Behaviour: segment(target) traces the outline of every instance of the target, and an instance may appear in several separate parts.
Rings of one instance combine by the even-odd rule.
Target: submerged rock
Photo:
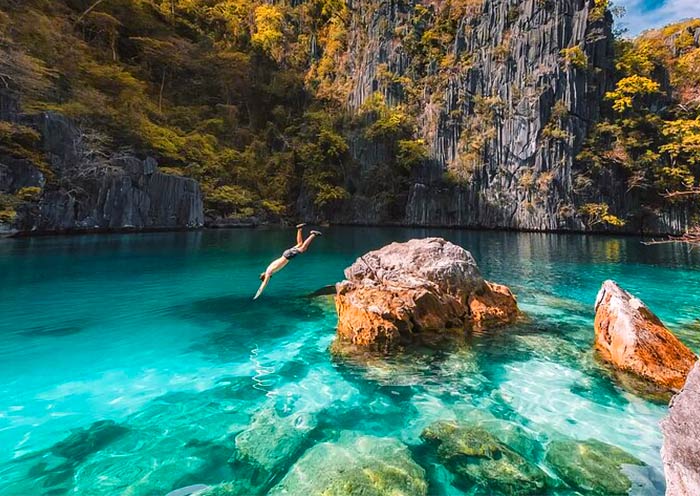
[[[361,435],[350,432],[343,432],[337,442],[326,442],[318,444],[306,452],[290,470],[281,482],[270,491],[269,496],[294,495],[317,496],[420,496],[428,494],[424,470],[414,462],[407,447],[395,439]]]
[[[627,495],[632,486],[632,482],[624,470],[626,465],[645,466],[642,462],[620,448],[592,439],[585,441],[579,441],[571,439],[555,440],[550,443],[546,457],[546,461],[565,482],[575,489],[591,494],[608,495]]]
[[[326,285],[306,295],[310,298],[314,298],[324,296],[330,296],[335,295],[336,289],[334,285]]]
[[[71,462],[76,464],[82,461],[88,456],[102,449],[128,432],[127,428],[118,424],[111,420],[105,420],[96,422],[84,429],[77,430],[63,440],[57,443],[50,448],[50,452],[57,456],[65,458]]]
[[[238,481],[228,482],[204,488],[191,494],[190,496],[251,496],[260,494],[260,491],[254,490],[245,484]]]
[[[309,433],[316,427],[316,419],[311,415],[304,413],[297,413],[284,417],[279,416],[273,407],[259,411],[248,428],[237,435],[235,440],[236,450],[235,461],[242,461],[263,469],[270,475],[282,467],[287,462],[294,459],[298,454]]]
[[[655,314],[646,307],[643,302],[624,290],[613,281],[609,280],[603,283],[596,300],[595,331],[596,338],[595,346],[602,359],[613,364],[618,369],[635,374],[659,386],[675,391],[680,390],[697,357],[677,338],[668,330]]]
[[[700,494],[700,413],[700,362],[696,364],[689,375],[681,392],[672,399],[669,408],[669,414],[661,423],[664,440],[662,449],[668,496],[695,496]]]
[[[435,335],[449,335],[445,330],[463,331],[470,328],[493,327],[513,322],[518,315],[517,302],[507,287],[485,282],[472,255],[462,248],[440,238],[428,238],[404,243],[394,243],[360,257],[356,262],[345,270],[346,280],[337,284],[336,305],[338,316],[338,338],[354,345],[385,349]]]
[[[547,475],[535,464],[530,462],[481,426],[447,421],[441,421],[432,424],[425,429],[421,436],[436,452],[438,460],[454,474],[458,485],[468,487],[475,485],[513,495],[541,494],[547,484]]]

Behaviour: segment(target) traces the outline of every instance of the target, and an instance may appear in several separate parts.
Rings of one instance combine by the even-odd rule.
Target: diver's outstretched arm
[[[255,300],[261,295],[268,283],[271,277],[270,271],[266,271],[261,284],[256,294],[253,299]]]

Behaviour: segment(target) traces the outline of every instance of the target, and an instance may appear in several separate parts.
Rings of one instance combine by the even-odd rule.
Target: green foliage
[[[376,141],[383,140],[389,140],[411,135],[414,128],[414,118],[401,107],[395,107],[386,110],[380,114],[376,121],[371,124],[366,130],[365,135],[368,139]]]
[[[573,47],[565,48],[560,51],[562,58],[567,65],[575,67],[579,69],[586,69],[588,66],[588,57],[580,46],[575,46]]]
[[[660,92],[660,84],[646,77],[637,75],[633,75],[619,80],[614,91],[606,93],[605,97],[613,102],[612,106],[614,110],[620,113],[633,108],[635,100]]]
[[[700,24],[700,19],[674,24],[660,30],[648,31],[635,40],[616,40],[616,66],[618,80],[614,91],[605,94],[610,106],[602,121],[595,126],[584,149],[577,157],[586,168],[576,192],[587,198],[597,179],[614,171],[626,176],[628,190],[635,190],[647,210],[652,211],[668,202],[693,202],[693,196],[680,196],[671,200],[665,199],[665,193],[671,191],[683,191],[696,188],[700,182],[700,107],[697,103],[700,95],[700,48],[689,36]],[[595,222],[606,222],[599,203],[591,203],[586,210]]]
[[[252,35],[252,43],[266,52],[270,54],[281,55],[279,51],[284,38],[283,29],[283,24],[284,18],[282,13],[276,5],[262,4],[256,8],[254,13],[255,25],[255,31]]]
[[[330,206],[348,195],[343,186],[349,150],[335,116],[338,103],[344,100],[340,77],[344,70],[341,59],[346,45],[347,5],[339,0],[311,0],[307,2],[270,4],[261,0],[111,0],[99,3],[88,15],[80,17],[89,5],[85,2],[51,2],[31,0],[0,5],[0,83],[22,94],[24,108],[59,111],[112,138],[112,142],[159,158],[165,173],[195,177],[202,184],[207,212],[213,215],[285,215],[301,187],[318,193],[317,203]],[[31,130],[4,124],[0,128],[0,152],[36,162],[49,178],[50,172]],[[323,124],[305,122],[311,112],[326,119]],[[319,47],[320,58],[309,52],[312,36]]]
[[[0,153],[9,155],[15,158],[27,160],[48,176],[51,176],[51,172],[48,168],[44,155],[39,148],[40,135],[34,129],[21,125],[4,121],[0,121]]]
[[[674,163],[683,163],[691,166],[700,165],[700,116],[693,119],[681,119],[665,122],[661,131],[668,141],[660,147],[660,151],[667,153],[672,159]]]
[[[610,4],[609,0],[594,0],[594,5],[589,14],[592,21],[598,21],[603,20],[609,8],[609,4]]]
[[[399,140],[397,144],[397,162],[399,166],[409,171],[424,162],[428,157],[428,150],[424,140],[420,139],[414,140]]]
[[[253,203],[253,198],[251,193],[243,188],[236,186],[225,185],[213,188],[208,193],[208,201],[226,215],[236,214],[242,216],[249,216],[255,212],[251,207]]]
[[[587,203],[580,207],[579,212],[584,218],[589,229],[597,225],[603,224],[618,227],[624,226],[625,222],[609,212],[609,206],[604,203]]]
[[[6,208],[2,209],[0,209],[0,223],[12,223],[15,219],[17,214],[16,213],[14,209]]]
[[[16,192],[15,196],[22,201],[27,202],[33,202],[38,200],[41,194],[42,190],[40,187],[23,187]]]

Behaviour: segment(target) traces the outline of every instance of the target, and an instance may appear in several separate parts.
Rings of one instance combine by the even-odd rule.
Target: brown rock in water
[[[517,317],[519,312],[515,298],[510,289],[506,286],[486,281],[485,286],[482,292],[476,292],[470,295],[468,302],[473,326],[478,329],[487,328],[514,321]]]
[[[339,318],[338,337],[342,340],[355,345],[386,349],[398,344],[410,343],[423,336],[456,329],[462,331],[468,329],[494,327],[512,322],[519,316],[515,298],[507,287],[484,281],[472,255],[462,248],[440,238],[428,238],[389,245],[361,257],[345,271],[346,280],[336,284],[336,306]]]
[[[625,291],[613,281],[608,280],[604,282],[596,300],[595,331],[596,337],[595,346],[602,359],[613,364],[617,368],[623,371],[630,372],[661,387],[676,391],[681,389],[689,372],[697,359],[693,353],[665,327],[663,323],[641,301]]]
[[[700,495],[700,362],[696,364],[688,376],[682,391],[673,398],[669,406],[669,414],[661,423],[664,440],[661,453],[664,464],[665,476],[667,488],[666,496],[695,496]]]

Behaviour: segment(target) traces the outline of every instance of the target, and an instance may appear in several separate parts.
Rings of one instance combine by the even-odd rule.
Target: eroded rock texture
[[[681,392],[672,399],[668,415],[661,423],[664,439],[662,450],[667,488],[666,496],[692,496],[700,494],[700,363],[696,363],[687,380]]]
[[[37,130],[40,136],[39,150],[45,154],[48,163],[42,169],[30,160],[0,154],[0,194],[14,195],[27,186],[42,188],[41,196],[17,205],[17,215],[11,227],[20,232],[55,232],[101,230],[198,228],[204,224],[202,196],[199,184],[193,179],[165,174],[159,171],[155,160],[138,158],[130,153],[114,153],[105,149],[99,136],[89,130],[80,129],[69,119],[59,114],[47,112],[35,115],[22,115],[12,99],[6,95],[0,98],[0,118]]]
[[[632,373],[659,386],[675,391],[680,390],[697,357],[665,327],[658,317],[647,308],[642,301],[628,293],[613,281],[608,280],[603,283],[596,300],[595,331],[596,337],[595,346],[601,358],[621,370]]]
[[[428,238],[404,243],[394,243],[362,256],[345,271],[346,280],[337,284],[336,305],[338,313],[338,339],[355,345],[382,348],[419,341],[424,337],[454,330],[477,329],[502,325],[514,321],[518,314],[516,300],[507,287],[485,282],[472,255],[462,248],[440,238]]]
[[[473,0],[452,8],[449,3],[412,0],[400,2],[350,1],[347,50],[338,60],[337,91],[346,93],[347,107],[357,115],[376,92],[390,105],[403,104],[419,125],[415,138],[424,140],[429,152],[426,162],[414,170],[408,183],[392,193],[376,188],[386,182],[384,167],[392,158],[392,149],[354,130],[349,132],[350,152],[359,168],[345,183],[353,198],[330,214],[333,220],[351,223],[394,222],[413,225],[492,227],[543,230],[585,229],[577,208],[588,202],[606,202],[619,217],[640,213],[640,199],[627,191],[624,178],[610,177],[584,192],[579,182],[581,169],[576,160],[591,127],[598,121],[605,91],[612,90],[614,58],[610,15],[593,0]],[[624,229],[632,231],[680,231],[690,223],[689,212],[663,209],[644,218],[630,218]],[[317,216],[310,199],[302,193],[297,206],[301,214],[310,219]],[[446,53],[435,51],[429,37],[437,35],[451,40]],[[442,19],[456,14],[450,8],[461,9],[454,27],[440,25]]]

